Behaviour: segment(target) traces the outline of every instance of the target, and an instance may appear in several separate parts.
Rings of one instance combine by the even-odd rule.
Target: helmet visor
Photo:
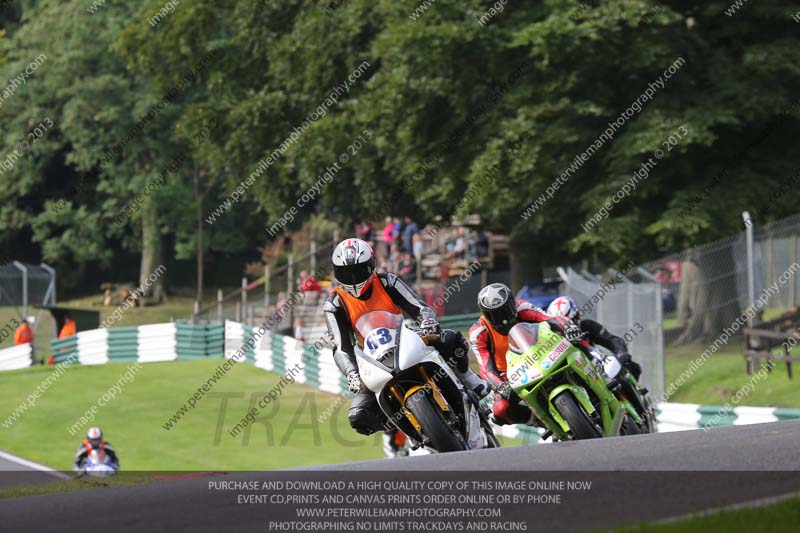
[[[499,333],[507,334],[516,321],[516,305],[513,299],[510,299],[500,307],[493,309],[483,309],[483,314]]]
[[[348,285],[355,286],[366,282],[374,271],[374,263],[371,261],[352,265],[334,266],[334,274],[338,282],[344,285]]]

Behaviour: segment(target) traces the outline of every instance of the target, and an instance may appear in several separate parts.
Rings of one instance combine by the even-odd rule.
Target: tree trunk
[[[700,274],[696,265],[690,261],[681,261],[681,276],[676,307],[677,317],[677,326],[683,329],[687,326],[692,315],[692,310],[697,306],[697,290]]]
[[[163,298],[163,280],[164,273],[162,267],[162,237],[158,220],[157,207],[153,201],[146,201],[142,207],[142,252],[140,270],[140,288],[150,287],[145,291],[146,297],[152,297],[155,302],[160,303]]]
[[[204,261],[203,206],[203,200],[204,196],[199,183],[198,169],[195,166],[194,179],[194,191],[197,207],[196,211],[197,233],[196,237],[197,241],[196,262],[197,260],[197,281],[196,300],[201,306],[204,298],[203,289],[204,282],[203,278],[204,270],[203,265]]]
[[[688,260],[696,266],[697,272],[696,276],[689,271],[687,282],[692,285],[688,288],[690,313],[684,330],[677,342],[684,343],[697,341],[710,342],[714,340],[722,333],[724,328],[731,326],[741,312],[736,283],[736,269],[731,247],[723,245],[719,248],[696,253]],[[685,316],[679,306],[679,318]]]

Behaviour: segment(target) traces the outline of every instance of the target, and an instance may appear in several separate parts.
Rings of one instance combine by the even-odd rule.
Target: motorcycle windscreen
[[[553,331],[545,321],[541,323],[518,323],[509,331],[509,349],[507,355],[508,368],[507,373],[508,381],[514,389],[522,387],[546,373],[566,354],[571,345],[562,337]]]
[[[88,459],[90,464],[94,464],[96,465],[103,464],[107,462],[107,456],[104,450],[93,449],[90,453]]]
[[[536,345],[538,338],[538,324],[526,323],[518,323],[509,331],[508,340],[508,350],[506,355],[507,367],[507,378],[510,385],[515,389],[521,388],[542,375],[537,360],[531,356],[532,348]]]
[[[359,344],[363,349],[364,354],[382,363],[391,369],[394,365],[398,326],[402,317],[387,311],[378,310],[367,313],[358,319],[354,327]]]

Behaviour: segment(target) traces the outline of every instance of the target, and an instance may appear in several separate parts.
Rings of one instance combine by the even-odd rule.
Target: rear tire
[[[463,451],[467,449],[467,445],[463,437],[448,425],[438,406],[433,406],[433,400],[425,390],[420,390],[409,397],[406,402],[406,407],[414,416],[421,426],[423,434],[430,439],[430,446],[438,452],[443,453],[457,451]]]
[[[582,440],[602,437],[602,433],[598,430],[597,426],[594,422],[584,410],[582,406],[577,402],[569,391],[565,391],[558,395],[553,401],[554,406],[565,420],[570,428],[573,436],[573,440]]]

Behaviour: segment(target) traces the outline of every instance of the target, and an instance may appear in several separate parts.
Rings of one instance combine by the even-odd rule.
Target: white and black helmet
[[[101,445],[103,436],[102,430],[98,427],[91,427],[87,432],[86,437],[93,449],[97,448]]]
[[[494,283],[482,288],[478,295],[478,305],[483,315],[496,330],[502,334],[506,334],[516,322],[517,316],[517,311],[516,302],[510,290],[506,285],[499,283]]]
[[[556,317],[563,317],[577,324],[580,320],[581,316],[580,310],[574,300],[568,296],[560,296],[551,302],[547,310],[548,315]]]
[[[360,297],[368,288],[375,271],[375,259],[370,245],[363,240],[354,238],[342,241],[335,247],[332,257],[335,278],[347,292],[355,297]]]

